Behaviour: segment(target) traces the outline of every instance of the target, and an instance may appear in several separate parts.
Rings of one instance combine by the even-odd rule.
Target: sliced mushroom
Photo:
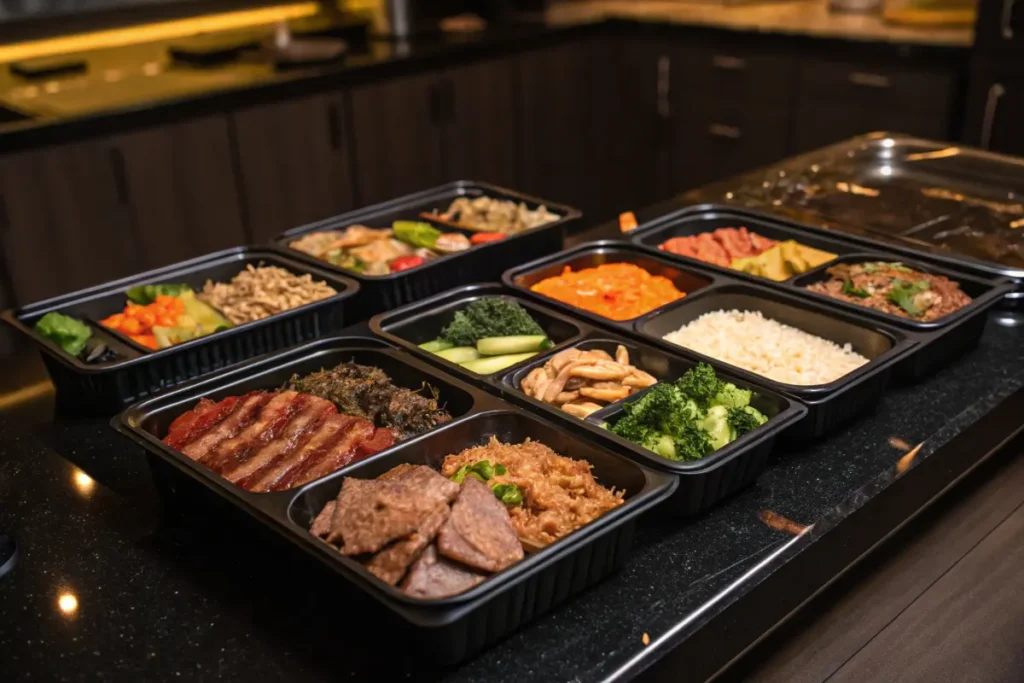
[[[624,365],[629,365],[630,360],[628,350],[622,345],[618,345],[616,349],[615,360],[618,363]]]
[[[555,399],[552,403],[559,406],[563,404],[573,402],[580,398],[580,391],[563,391],[555,397]]]
[[[577,377],[571,377],[567,382],[565,386],[565,391],[576,391],[587,384],[587,380],[583,378]]]
[[[547,379],[547,374],[544,368],[539,367],[533,369],[521,382],[520,387],[523,392],[529,396],[533,396],[537,385],[541,378]]]
[[[570,348],[562,351],[552,357],[546,364],[550,369],[556,377],[567,364],[577,360],[581,354],[580,350],[575,348]]]
[[[545,389],[542,400],[547,403],[553,403],[555,399],[563,390],[570,377],[572,372],[578,367],[579,363],[574,361],[564,366],[555,378],[549,383]]]
[[[613,361],[612,356],[602,349],[592,349],[583,352],[581,359],[586,358],[598,361]]]
[[[593,380],[608,381],[618,381],[624,379],[628,374],[628,370],[622,366],[616,364],[612,361],[603,361],[597,364],[580,366],[572,369],[572,376]]]
[[[650,374],[638,369],[634,369],[632,373],[621,381],[623,385],[635,388],[645,388],[653,385],[657,383],[657,380]]]
[[[543,400],[547,387],[553,380],[546,372],[543,376],[538,377],[532,393],[532,397]]]
[[[582,419],[602,408],[600,405],[590,402],[585,402],[583,403],[568,403],[562,406],[562,410],[578,418]]]
[[[610,403],[620,400],[629,396],[632,390],[628,387],[620,386],[614,389],[608,388],[597,389],[599,388],[584,387],[580,389],[580,395],[585,397]]]

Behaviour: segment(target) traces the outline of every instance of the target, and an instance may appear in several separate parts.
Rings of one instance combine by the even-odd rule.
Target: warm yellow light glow
[[[59,596],[58,601],[58,606],[61,612],[67,615],[74,614],[78,608],[78,599],[73,593],[64,593]]]
[[[211,32],[240,29],[310,16],[318,12],[317,2],[304,2],[257,9],[217,14],[102,31],[14,44],[0,47],[0,63],[92,50],[177,38]]]
[[[73,477],[74,485],[81,493],[86,494],[90,493],[94,487],[95,483],[93,479],[83,471],[79,470],[74,473]]]

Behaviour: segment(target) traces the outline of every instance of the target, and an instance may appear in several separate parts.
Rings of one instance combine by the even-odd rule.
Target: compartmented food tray
[[[62,406],[74,411],[110,414],[139,399],[262,354],[282,349],[337,331],[352,321],[349,303],[360,287],[356,281],[326,268],[266,248],[238,247],[104,284],[0,314],[2,319],[30,338],[39,347]],[[125,304],[127,290],[138,285],[184,282],[199,292],[207,280],[225,282],[246,269],[246,265],[277,266],[297,275],[310,274],[314,280],[324,281],[338,292],[334,296],[158,350],[150,350],[96,322],[121,311]],[[88,323],[95,338],[105,343],[118,357],[110,362],[89,363],[65,353],[61,347],[34,331],[35,322],[51,311],[63,313]]]
[[[602,240],[581,245],[575,248],[547,256],[511,269],[503,273],[502,280],[506,286],[534,299],[605,328],[612,327],[627,331],[632,330],[633,321],[671,304],[664,305],[626,319],[615,320],[595,312],[584,310],[566,302],[533,291],[531,287],[545,279],[561,275],[567,266],[575,273],[581,270],[611,264],[627,263],[640,267],[652,275],[667,278],[687,298],[712,285],[717,273],[697,265],[684,264],[670,260],[639,246],[612,240]]]
[[[441,373],[393,348],[372,348],[381,342],[356,338],[327,339],[250,363],[219,376],[137,404],[112,420],[112,426],[144,448],[157,471],[166,471],[252,518],[260,526],[307,553],[343,576],[342,588],[356,587],[399,623],[415,631],[411,639],[430,657],[450,664],[466,658],[609,574],[624,563],[630,550],[636,521],[640,514],[673,493],[677,478],[642,466],[541,419],[511,408],[494,397]],[[596,520],[541,549],[463,593],[442,599],[416,599],[375,578],[360,564],[308,532],[310,524],[326,503],[335,497],[346,477],[373,478],[404,462],[437,467],[445,455],[487,442],[492,435],[512,444],[529,438],[542,442],[561,455],[590,462],[599,483],[625,492],[625,503],[600,516]],[[165,445],[158,439],[173,419],[205,396],[220,397],[280,386],[291,374],[309,372],[356,356],[356,361],[386,363],[396,383],[408,385],[427,376],[443,398],[446,391],[459,394],[460,415],[450,422],[300,488],[272,493],[248,493]],[[398,365],[408,366],[409,374],[399,377]],[[173,495],[187,495],[180,487]]]
[[[430,296],[467,282],[492,280],[495,274],[518,264],[562,249],[566,225],[582,216],[577,209],[481,182],[461,180],[288,231],[274,240],[276,245],[294,257],[308,260],[356,279],[361,285],[360,295],[354,303],[359,320]],[[303,236],[327,230],[340,230],[353,225],[363,225],[373,228],[389,228],[395,220],[424,221],[445,232],[457,232],[472,238],[474,232],[422,217],[425,212],[444,212],[455,198],[482,196],[525,203],[531,210],[542,205],[561,217],[556,221],[509,236],[499,241],[473,246],[469,250],[439,257],[414,268],[379,276],[360,274],[320,260],[311,255],[289,248],[290,243]]]
[[[673,514],[692,515],[707,509],[753,482],[764,469],[777,437],[806,416],[808,409],[798,401],[758,384],[749,382],[716,369],[716,374],[724,380],[755,393],[751,404],[770,419],[767,423],[697,461],[685,462],[666,459],[603,428],[602,423],[615,421],[621,414],[625,403],[638,400],[645,390],[637,391],[581,419],[524,392],[521,385],[533,369],[542,366],[562,350],[552,350],[503,376],[490,380],[499,387],[505,398],[546,414],[573,430],[601,442],[649,467],[679,476],[680,483],[669,505]],[[620,344],[628,352],[631,365],[663,382],[674,381],[696,365],[696,361],[635,341],[596,332],[594,336],[565,346],[583,351],[601,349],[614,357]]]
[[[896,259],[904,266],[926,274],[943,276],[959,284],[961,290],[973,300],[967,305],[931,322],[917,321],[806,290],[809,285],[829,280],[827,268],[840,264],[854,264],[893,260],[891,255],[876,253],[851,253],[843,256],[828,264],[788,281],[787,285],[804,295],[851,312],[859,313],[893,326],[906,330],[919,341],[919,348],[908,358],[897,366],[897,375],[915,381],[934,371],[952,359],[976,346],[984,331],[988,312],[1014,287],[1007,281],[994,282],[970,276],[951,270],[906,259]]]
[[[865,317],[769,287],[733,282],[716,286],[699,295],[682,299],[637,321],[635,332],[656,346],[689,357],[708,361],[747,381],[799,399],[809,408],[808,416],[786,434],[798,438],[818,438],[876,404],[886,386],[895,365],[917,350],[918,343],[908,334]],[[764,317],[843,346],[849,344],[854,351],[870,361],[829,383],[802,385],[782,383],[665,340],[664,336],[679,329],[707,313],[732,310],[761,312]]]
[[[496,283],[462,286],[396,310],[374,316],[369,323],[371,331],[382,338],[442,367],[451,373],[464,377],[476,384],[486,383],[486,377],[500,376],[511,368],[506,368],[487,375],[476,374],[438,355],[422,349],[419,345],[435,339],[445,325],[450,324],[456,312],[462,310],[470,303],[481,299],[497,297],[518,303],[543,329],[556,349],[581,338],[591,330],[590,326],[517,294]]]
[[[671,213],[639,226],[629,237],[631,243],[654,250],[666,258],[688,264],[695,264],[718,271],[739,279],[746,279],[761,284],[775,280],[677,253],[660,249],[660,245],[673,238],[685,238],[708,234],[724,228],[745,228],[750,232],[777,242],[794,241],[817,250],[828,252],[840,256],[862,250],[860,246],[840,239],[814,234],[791,227],[780,221],[766,217],[757,217],[725,207],[703,207],[697,210],[687,209]],[[798,275],[787,276],[784,281],[790,281]]]

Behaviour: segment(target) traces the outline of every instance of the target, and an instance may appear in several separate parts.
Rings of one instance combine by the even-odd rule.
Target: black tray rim
[[[580,210],[557,202],[552,202],[514,190],[481,181],[462,179],[392,199],[291,229],[272,239],[270,243],[273,248],[299,260],[313,263],[363,283],[392,282],[440,263],[444,263],[473,252],[478,253],[480,249],[495,248],[512,243],[517,238],[553,229],[560,229],[572,221],[580,219],[583,215]],[[560,219],[508,237],[502,240],[473,246],[468,250],[440,256],[414,268],[384,275],[368,275],[353,272],[289,247],[287,243],[300,236],[326,230],[342,228],[369,220],[375,215],[400,210],[409,204],[427,201],[436,196],[468,188],[478,188],[484,191],[503,195],[534,205],[543,205],[553,212],[561,215]]]
[[[215,341],[221,341],[251,332],[269,323],[289,320],[327,306],[338,304],[357,295],[360,289],[359,283],[352,278],[323,269],[270,247],[249,245],[227,249],[55,297],[15,309],[0,310],[0,319],[31,339],[40,349],[76,372],[91,375],[111,373],[160,358],[195,349]],[[88,364],[68,354],[54,342],[44,337],[23,322],[22,318],[44,310],[56,310],[75,305],[83,300],[126,290],[132,286],[171,279],[180,270],[229,258],[241,260],[247,258],[267,258],[271,265],[285,265],[324,279],[329,285],[345,287],[336,295],[263,318],[236,326],[163,349],[149,350],[104,327],[97,321],[87,320],[86,324],[97,327],[131,349],[140,352],[138,356],[120,359],[109,363]]]
[[[709,363],[719,377],[780,403],[780,411],[761,427],[740,437],[698,461],[686,462],[668,460],[601,427],[604,416],[621,408],[624,403],[637,399],[651,389],[647,388],[606,406],[584,419],[579,419],[525,394],[517,384],[515,376],[535,367],[560,351],[590,343],[624,344],[651,349],[693,364],[704,362],[669,352],[636,339],[621,338],[604,331],[595,331],[595,335],[586,337],[560,349],[549,349],[542,357],[530,359],[530,363],[508,371],[494,383],[503,394],[511,394],[517,400],[544,411],[546,415],[555,416],[571,428],[582,429],[597,440],[607,440],[627,456],[650,467],[680,476],[692,476],[703,475],[722,467],[771,439],[776,438],[805,417],[810,410],[799,399],[746,379],[732,376],[718,367],[722,363]],[[658,379],[659,384],[669,381]]]
[[[664,258],[658,253],[623,240],[603,239],[584,243],[568,249],[548,255],[505,271],[502,275],[502,283],[508,288],[535,300],[579,316],[599,328],[629,329],[638,321],[654,313],[665,310],[673,305],[699,295],[720,285],[723,274],[711,269],[706,268],[699,262],[681,264]],[[588,252],[602,253],[617,252],[631,253],[640,257],[660,262],[666,267],[707,280],[707,284],[691,292],[686,292],[684,297],[665,304],[634,318],[619,321],[575,307],[556,299],[535,292],[517,283],[516,279],[530,274],[537,270],[564,262]]]
[[[777,392],[798,398],[812,404],[840,393],[862,380],[893,367],[923,347],[919,336],[878,322],[844,309],[834,309],[809,297],[802,297],[781,288],[772,288],[744,281],[734,281],[706,289],[661,308],[635,321],[632,331],[635,335],[661,349],[674,348],[676,353],[685,357],[697,358],[716,367],[721,367],[728,373],[744,379],[752,383],[767,386]],[[881,334],[892,340],[892,346],[884,353],[852,371],[828,383],[815,385],[798,385],[780,382],[643,332],[642,327],[651,320],[684,305],[698,297],[712,296],[721,292],[736,289],[753,291],[742,292],[758,298],[765,298],[760,290],[766,291],[771,295],[783,297],[785,304],[800,308],[807,308],[819,314],[842,319],[846,322]]]
[[[975,298],[967,305],[932,322],[915,321],[865,307],[807,290],[803,281],[818,277],[828,268],[840,263],[860,263],[885,260],[890,255],[879,252],[856,252],[841,256],[828,263],[806,272],[787,281],[786,288],[790,291],[794,290],[821,302],[831,302],[846,310],[861,312],[881,321],[923,333],[939,333],[978,315],[983,315],[1000,301],[1005,295],[1013,290],[1013,285],[1005,281],[992,281],[958,273],[942,267],[900,258],[897,262],[910,268],[934,275],[940,275],[959,283],[967,282],[988,289],[982,295]]]
[[[550,349],[539,351],[538,355],[554,350],[560,350],[583,339],[593,328],[585,322],[572,318],[561,311],[550,308],[532,298],[526,297],[517,291],[510,291],[500,283],[474,283],[450,289],[429,297],[371,317],[369,321],[369,328],[373,334],[416,355],[421,358],[440,366],[447,372],[456,376],[464,376],[473,381],[482,382],[518,368],[533,361],[533,357],[488,375],[474,373],[440,356],[423,350],[406,339],[388,330],[388,318],[400,316],[411,310],[419,311],[405,320],[393,322],[389,326],[405,324],[437,314],[436,302],[458,295],[458,300],[482,297],[493,297],[510,299],[574,327],[578,330],[577,334],[557,344]]]

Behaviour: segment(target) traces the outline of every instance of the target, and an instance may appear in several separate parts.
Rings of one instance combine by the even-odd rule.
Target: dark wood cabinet
[[[976,73],[971,85],[968,114],[964,134],[965,140],[970,144],[995,152],[1020,156],[1024,156],[1024,134],[1019,123],[1024,119],[1024,72],[1009,73],[998,71],[985,70]]]
[[[237,111],[232,115],[238,153],[240,178],[250,239],[257,243],[264,243],[286,230],[347,211],[356,205],[352,176],[351,143],[344,94],[331,93],[263,105]],[[371,156],[366,165],[371,169],[370,173],[379,172]],[[364,127],[371,123],[363,120]]]
[[[446,103],[443,121],[443,146],[444,166],[448,180],[462,179],[481,180],[504,186],[515,188],[519,182],[517,154],[519,148],[516,114],[515,70],[513,59],[487,61],[446,71],[442,74],[440,83]]]
[[[941,140],[953,138],[952,123],[953,98],[957,84],[956,74],[946,70],[911,69],[890,65],[862,65],[815,61],[807,61],[801,66],[799,87],[800,95],[793,123],[794,151],[803,152],[856,135],[882,130]]]
[[[126,164],[120,150],[108,141],[89,141],[0,156],[0,237],[3,257],[16,303],[22,305],[128,275],[141,269],[138,245],[134,231]]]
[[[133,212],[139,260],[136,270],[158,267],[246,243],[226,116],[218,115],[117,136],[111,140],[123,164],[124,181]]]
[[[449,179],[444,163],[444,142],[440,130],[445,104],[444,93],[435,72],[394,79],[353,88],[351,94],[356,181],[360,203],[364,205],[379,202],[445,182]]]
[[[664,197],[664,186],[659,184],[665,165],[665,131],[670,114],[666,74],[671,67],[668,48],[657,41],[628,38],[609,44],[600,44],[595,51],[594,82],[592,90],[592,118],[594,166],[588,176],[598,178],[593,190],[599,193],[600,219],[609,219],[621,212],[642,208]]]
[[[580,41],[529,52],[520,59],[520,79],[519,98],[521,117],[519,156],[521,163],[519,186],[523,191],[578,207],[588,216],[595,216],[601,209],[598,169],[594,167],[596,134],[593,117],[593,86],[595,74],[592,61],[591,41]]]

